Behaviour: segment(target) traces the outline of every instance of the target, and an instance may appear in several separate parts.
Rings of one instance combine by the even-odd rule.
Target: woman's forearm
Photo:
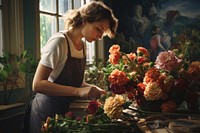
[[[42,80],[40,81],[36,82],[38,83],[34,83],[33,87],[33,91],[36,92],[45,94],[53,96],[79,96],[79,92],[77,92],[81,89],[80,88],[69,86],[62,85],[51,82],[47,80]]]

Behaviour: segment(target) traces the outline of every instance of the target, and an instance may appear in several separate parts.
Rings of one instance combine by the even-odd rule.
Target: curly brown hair
[[[99,2],[95,1],[86,4],[78,9],[68,10],[65,16],[64,15],[65,21],[65,29],[73,28],[77,28],[77,27],[81,26],[82,22],[85,21],[89,22],[90,23],[106,20],[110,21],[109,22],[109,31],[105,34],[107,35],[111,38],[115,36],[118,25],[118,20],[114,15],[112,10],[102,2],[98,1]]]

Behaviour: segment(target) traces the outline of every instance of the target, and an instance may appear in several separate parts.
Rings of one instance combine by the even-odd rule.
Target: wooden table
[[[200,113],[196,112],[189,112],[169,113],[164,113],[166,114],[159,112],[150,112],[137,110],[136,108],[130,107],[128,108],[130,109],[126,109],[123,111],[126,116],[129,117],[130,125],[130,127],[131,125],[133,130],[130,132],[135,133],[174,133],[178,132],[185,133],[190,133],[198,131],[200,131]],[[73,113],[74,111],[75,116],[82,116],[86,115],[85,110],[87,107],[90,101],[88,100],[77,100],[71,104],[71,109]]]

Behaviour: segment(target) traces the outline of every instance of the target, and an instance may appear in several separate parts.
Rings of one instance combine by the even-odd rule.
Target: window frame
[[[36,44],[37,45],[36,48],[36,53],[37,59],[40,59],[41,55],[40,48],[41,50],[40,46],[40,12],[41,12],[39,8],[39,0],[36,0]],[[94,43],[94,55],[96,58],[100,58],[104,60],[105,56],[104,58],[104,39],[99,40],[92,43]],[[76,0],[69,0],[67,1],[72,3],[70,4],[69,5],[68,9],[72,9],[76,8],[76,4],[73,3],[78,1]],[[82,5],[87,2],[93,1],[91,0],[81,0],[80,3]],[[57,18],[57,31],[59,30],[58,26],[59,22]],[[92,45],[91,44],[85,41],[85,42],[88,48],[88,45]],[[89,62],[87,62],[88,65],[92,63],[91,59]],[[61,16],[57,13],[53,13],[53,15],[58,14],[56,15]],[[49,15],[52,15],[52,13],[49,13]],[[42,13],[46,13],[48,12],[44,12]],[[56,5],[57,7],[58,5],[58,4]],[[57,8],[58,11],[58,6]],[[38,33],[39,31],[39,34],[37,34]]]
[[[41,57],[41,51],[40,36],[40,13],[45,14],[43,15],[48,15],[55,16],[56,18],[56,32],[60,31],[59,30],[59,18],[63,16],[61,15],[59,15],[58,12],[58,4],[59,6],[58,0],[56,0],[56,11],[55,13],[51,13],[46,11],[40,11],[39,2],[41,0],[37,0],[35,1],[36,7],[36,55],[37,59],[40,59]]]

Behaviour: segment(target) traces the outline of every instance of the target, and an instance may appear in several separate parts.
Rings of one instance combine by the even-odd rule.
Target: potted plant
[[[0,86],[3,90],[3,104],[9,104],[9,101],[12,95],[14,89],[22,87],[24,87],[24,83],[30,81],[31,74],[34,73],[35,69],[37,64],[35,60],[32,56],[27,53],[27,51],[23,51],[21,55],[20,56],[8,53],[4,53],[2,57],[0,57]],[[28,80],[28,81],[25,80],[29,79]]]

